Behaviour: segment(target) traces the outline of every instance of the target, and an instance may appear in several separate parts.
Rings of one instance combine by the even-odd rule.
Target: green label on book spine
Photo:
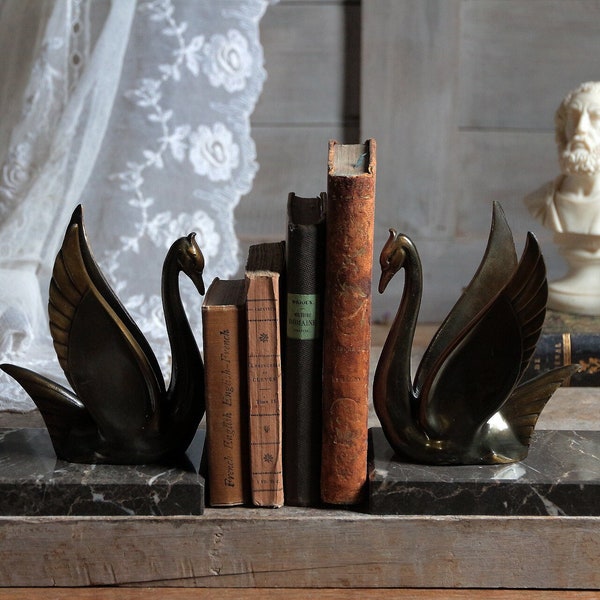
[[[287,296],[287,335],[289,338],[302,340],[310,340],[318,338],[320,333],[319,310],[319,297],[315,294],[293,294],[289,293]]]

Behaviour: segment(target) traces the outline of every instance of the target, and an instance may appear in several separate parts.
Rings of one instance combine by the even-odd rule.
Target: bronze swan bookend
[[[3,370],[17,380],[34,401],[43,417],[58,457],[71,462],[129,464],[153,463],[183,454],[189,445],[204,413],[204,371],[201,356],[184,310],[179,291],[179,273],[184,272],[192,281],[200,293],[204,293],[203,279],[204,259],[193,234],[179,239],[169,249],[162,269],[162,297],[168,336],[172,352],[172,369],[170,382],[167,389],[156,358],[147,341],[113,291],[101,272],[91,252],[83,225],[81,206],[75,209],[54,265],[49,295],[50,330],[58,358],[73,391],[25,368],[8,364],[0,365]]]
[[[531,436],[541,411],[558,386],[579,368],[572,365],[561,367],[524,383],[519,382],[535,348],[545,316],[547,296],[546,270],[539,246],[533,234],[529,233],[521,259],[517,260],[512,234],[499,204],[494,203],[491,229],[486,251],[477,272],[431,341],[412,381],[410,367],[411,351],[422,293],[422,268],[415,245],[409,238],[392,230],[380,256],[382,272],[379,287],[380,294],[397,271],[404,268],[405,278],[401,301],[376,368],[373,391],[374,405],[385,435],[398,458],[429,464],[482,464],[505,463],[521,460],[527,455]]]

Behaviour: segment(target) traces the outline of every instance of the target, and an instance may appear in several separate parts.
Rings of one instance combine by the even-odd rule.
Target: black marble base
[[[57,459],[46,429],[4,429],[0,430],[0,515],[13,516],[85,515],[101,516],[164,515],[198,515],[204,512],[204,480],[198,473],[204,435],[201,431],[196,437],[181,468],[158,466],[89,465],[68,463]]]
[[[393,461],[393,452],[380,428],[371,428],[369,434],[368,511],[374,514],[417,515],[513,515],[600,516],[600,431],[535,431],[528,456],[524,461],[507,465],[460,466],[427,466]]]

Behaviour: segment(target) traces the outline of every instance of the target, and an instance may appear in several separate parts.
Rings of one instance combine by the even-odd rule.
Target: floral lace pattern
[[[79,200],[84,206],[84,219],[93,252],[107,278],[152,345],[167,377],[171,353],[165,329],[160,294],[161,265],[170,244],[193,230],[206,259],[205,282],[207,287],[214,277],[228,278],[238,270],[239,260],[233,212],[241,197],[249,191],[258,167],[249,121],[265,78],[258,26],[269,2],[265,0],[186,1],[180,0],[138,0],[122,69],[119,88],[99,155]],[[28,180],[31,154],[36,148],[25,143],[16,147],[2,169],[0,217],[4,206]],[[201,340],[201,298],[186,277],[180,278],[184,303],[199,344]],[[30,402],[19,398],[19,407],[9,403],[4,393],[0,395],[0,408],[30,409]],[[48,360],[45,371],[55,373],[54,354]],[[84,35],[79,24],[76,35]],[[81,74],[86,66],[78,64]]]
[[[147,121],[142,149],[137,148],[125,162],[126,168],[109,174],[110,181],[117,183],[119,190],[111,189],[112,202],[126,203],[136,211],[127,218],[128,227],[120,236],[120,247],[99,255],[101,264],[125,305],[157,350],[161,364],[167,369],[169,356],[159,295],[158,267],[171,243],[177,238],[194,230],[206,261],[205,281],[207,286],[216,275],[223,278],[233,275],[238,267],[238,245],[233,229],[233,211],[243,193],[248,192],[258,167],[254,144],[250,136],[249,118],[265,76],[256,26],[267,5],[261,1],[225,2],[223,8],[211,8],[210,19],[184,20],[180,14],[182,5],[171,0],[152,0],[138,4],[138,17],[146,19],[153,40],[159,35],[170,48],[163,56],[172,60],[152,63],[123,95]],[[182,177],[176,191],[186,197],[180,205],[169,195],[157,195],[156,177],[168,170]],[[194,329],[201,333],[201,298],[195,290],[184,288],[184,298]],[[149,254],[156,267],[153,289],[143,289],[133,275],[148,264]],[[173,102],[179,90],[205,98],[195,111],[187,112]],[[129,266],[136,263],[140,266],[132,273]]]

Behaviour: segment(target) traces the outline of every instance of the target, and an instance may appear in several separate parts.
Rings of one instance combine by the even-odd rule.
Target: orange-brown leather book
[[[211,506],[226,506],[246,504],[249,500],[248,419],[248,406],[246,372],[246,323],[245,308],[246,286],[245,280],[223,280],[216,278],[208,288],[202,307],[205,377],[208,483],[209,502]]]
[[[376,147],[374,139],[361,144],[343,145],[331,140],[329,145],[327,188],[326,277],[324,317],[323,406],[323,430],[321,484],[321,496],[324,503],[351,505],[361,501],[367,473],[368,404],[370,342],[371,338],[371,294],[376,166]]]
[[[248,383],[250,458],[250,476],[252,501],[254,505],[265,507],[281,507],[284,502],[282,446],[282,375],[280,289],[285,270],[285,242],[259,244],[251,246],[246,267],[247,371]]]

